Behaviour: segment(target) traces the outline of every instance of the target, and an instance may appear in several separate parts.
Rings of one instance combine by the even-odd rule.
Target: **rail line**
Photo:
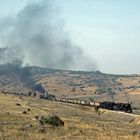
[[[98,106],[101,104],[99,103],[90,101],[80,100],[76,99],[64,98],[60,98],[56,99],[58,98],[54,98],[50,100],[54,101],[67,103],[80,105],[84,106],[88,106],[93,107]]]

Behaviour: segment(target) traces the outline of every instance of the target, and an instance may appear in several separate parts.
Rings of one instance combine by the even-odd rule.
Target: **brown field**
[[[98,112],[93,109],[95,108],[90,107],[86,107],[82,106],[63,103],[55,102],[27,97],[22,97],[5,94],[0,94],[0,139],[3,140],[80,140],[121,140],[140,140],[140,116],[138,115],[128,114],[124,113],[105,110],[99,110]],[[47,124],[43,126],[39,125],[37,121],[33,119],[35,115],[47,116],[51,114],[54,114],[59,116],[66,124],[62,127],[55,127]],[[26,114],[21,113],[29,108],[32,109]],[[27,127],[28,124],[32,124],[34,126],[31,128]],[[20,103],[22,105],[17,107],[16,103]]]
[[[136,94],[140,93],[140,76],[129,76],[131,75],[125,76],[119,76],[113,75],[99,74],[93,73],[95,74],[90,73],[86,74],[82,73],[81,75],[80,73],[68,72],[69,73],[61,72],[62,73],[56,72],[58,73],[46,75],[39,79],[37,83],[41,83],[46,90],[51,94],[55,94],[56,96],[71,97],[84,97],[94,95],[97,90],[101,89],[105,92],[101,93],[99,93],[100,95],[107,94],[110,92],[114,92],[118,94],[120,96],[124,96],[125,93],[129,94],[138,93]]]
[[[129,92],[129,94],[134,94],[139,95],[140,93],[140,92],[134,91],[136,92]]]
[[[77,78],[77,76],[76,75],[68,74],[69,75],[63,74],[58,74],[58,72],[55,76],[54,74],[52,75],[46,76],[42,78],[38,81],[38,83],[42,83],[43,87],[50,93],[52,93],[56,95],[57,96],[71,96],[86,95],[90,95],[94,93],[96,91],[97,87],[96,85],[90,85],[90,84],[85,82],[84,80],[86,80],[86,77],[82,77],[82,76]]]
[[[133,76],[135,77],[131,76],[133,77],[124,77],[126,78],[122,77],[118,78],[117,81],[118,82],[122,83],[123,87],[134,86],[134,85],[137,86],[135,85],[140,86],[140,77],[138,76]]]

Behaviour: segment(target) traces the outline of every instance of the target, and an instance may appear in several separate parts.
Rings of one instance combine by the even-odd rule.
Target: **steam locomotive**
[[[132,113],[132,108],[130,103],[119,103],[111,102],[103,101],[105,102],[101,102],[99,107],[105,109],[119,111],[130,113]]]

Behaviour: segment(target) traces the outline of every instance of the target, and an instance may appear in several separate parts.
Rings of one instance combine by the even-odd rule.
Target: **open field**
[[[128,94],[133,94],[136,95],[134,94],[139,95],[140,93],[140,91],[134,91],[136,92],[131,92]]]
[[[5,94],[0,94],[0,139],[5,140],[49,140],[70,139],[75,140],[79,139],[88,140],[95,140],[93,139],[100,140],[140,140],[140,115],[125,114],[127,113],[116,112],[105,110],[101,110],[98,112],[93,109],[95,108],[82,106],[63,103],[55,102],[27,97],[22,97]],[[65,123],[63,127],[56,127],[48,125],[41,126],[34,118],[35,115],[47,116],[52,114],[58,115]],[[23,114],[23,111],[27,111],[27,114]],[[28,127],[30,123],[34,127]],[[17,106],[16,103],[20,103],[20,106]],[[30,108],[30,112],[26,110]]]

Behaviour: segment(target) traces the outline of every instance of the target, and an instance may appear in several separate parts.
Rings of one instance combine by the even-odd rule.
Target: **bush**
[[[53,115],[55,116],[44,117],[42,116],[38,118],[40,119],[38,119],[40,124],[42,125],[49,124],[53,125],[54,126],[64,126],[64,122],[57,116]]]

